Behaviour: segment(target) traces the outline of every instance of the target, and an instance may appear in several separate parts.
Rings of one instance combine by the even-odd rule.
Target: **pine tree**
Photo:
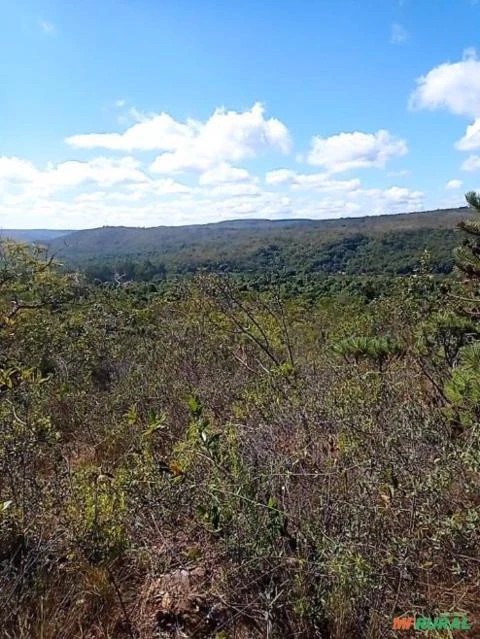
[[[472,210],[479,215],[479,219],[464,220],[459,223],[458,228],[466,233],[468,237],[462,246],[455,248],[454,255],[457,267],[462,272],[469,278],[480,278],[480,194],[473,191],[466,193],[466,200]]]
[[[457,271],[465,276],[463,281],[464,289],[468,296],[461,299],[469,304],[459,309],[462,313],[476,319],[480,319],[480,194],[470,190],[465,196],[468,206],[478,215],[477,219],[463,220],[458,224],[458,228],[466,234],[463,244],[454,250],[454,258]]]
[[[477,216],[477,219],[466,220],[459,223],[458,228],[465,233],[464,243],[453,251],[457,270],[463,277],[462,285],[463,290],[461,294],[451,296],[458,301],[456,312],[469,318],[469,322],[459,329],[461,334],[464,330],[463,336],[457,333],[464,345],[456,351],[455,356],[451,360],[452,369],[450,378],[444,388],[445,394],[455,415],[454,425],[456,434],[463,433],[465,428],[477,423],[480,416],[480,342],[477,329],[480,318],[480,194],[472,191],[466,194],[466,201]],[[450,319],[447,323],[453,337],[454,322]]]

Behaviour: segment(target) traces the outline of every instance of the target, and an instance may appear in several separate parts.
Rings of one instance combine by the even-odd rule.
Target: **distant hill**
[[[38,229],[0,229],[0,237],[28,243],[37,242],[50,241],[73,232],[70,230],[60,230]]]
[[[144,262],[143,273],[187,273],[202,269],[213,272],[236,272],[261,273],[273,267],[294,273],[401,274],[410,272],[417,267],[422,254],[426,249],[430,254],[433,271],[441,273],[450,272],[452,265],[452,249],[460,240],[455,229],[458,222],[469,215],[468,207],[459,208],[403,214],[320,220],[243,220],[184,226],[162,226],[149,228],[127,227],[104,227],[65,233],[48,241],[51,251],[68,265],[89,269],[92,276],[109,279],[113,269],[128,272],[132,278],[136,271],[132,264]]]
[[[217,243],[229,238],[240,240],[250,236],[265,238],[288,238],[292,233],[311,234],[341,233],[345,234],[360,233],[384,233],[394,231],[405,231],[423,229],[453,229],[460,219],[464,219],[469,210],[467,206],[460,208],[391,215],[371,216],[322,220],[292,219],[274,221],[261,219],[225,221],[216,223],[179,226],[137,227],[109,226],[72,232],[57,232],[63,235],[49,244],[63,255],[73,257],[102,254],[127,255],[150,252],[171,252],[191,246]]]

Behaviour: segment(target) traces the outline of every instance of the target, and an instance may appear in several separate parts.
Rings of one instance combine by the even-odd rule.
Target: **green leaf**
[[[267,507],[270,509],[276,509],[277,507],[277,501],[275,497],[274,496],[270,496],[267,503]]]
[[[199,399],[195,396],[192,396],[188,398],[188,404],[191,414],[193,418],[198,419],[201,415],[203,411],[203,407]]]

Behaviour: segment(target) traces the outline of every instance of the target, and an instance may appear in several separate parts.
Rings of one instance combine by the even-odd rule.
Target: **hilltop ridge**
[[[215,223],[180,226],[137,227],[107,226],[70,232],[46,241],[50,249],[58,258],[75,267],[108,268],[119,260],[149,260],[161,265],[169,272],[193,272],[198,269],[221,272],[260,272],[274,265],[297,272],[400,273],[412,272],[423,251],[429,251],[434,272],[448,272],[452,265],[451,252],[456,240],[455,226],[468,215],[468,207],[398,214],[318,220],[299,219],[269,220],[260,219],[223,221]]]

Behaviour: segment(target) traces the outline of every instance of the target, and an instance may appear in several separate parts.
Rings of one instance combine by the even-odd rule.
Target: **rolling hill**
[[[273,267],[295,272],[403,274],[410,272],[417,266],[421,255],[426,250],[431,254],[432,271],[442,273],[448,272],[452,266],[451,250],[460,241],[455,228],[458,222],[468,216],[469,208],[458,208],[414,213],[324,220],[241,220],[185,226],[162,226],[149,228],[127,227],[104,227],[66,233],[56,237],[44,239],[53,253],[68,265],[89,269],[92,275],[108,279],[113,268],[133,271],[132,263],[146,262],[151,272],[163,271],[177,273],[193,272],[200,268],[210,271],[259,273]]]

